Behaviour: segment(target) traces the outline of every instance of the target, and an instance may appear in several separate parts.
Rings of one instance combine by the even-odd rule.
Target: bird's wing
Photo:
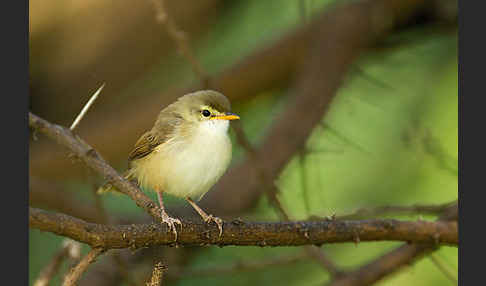
[[[128,161],[131,161],[142,158],[150,154],[155,148],[161,144],[165,143],[171,136],[174,132],[176,128],[182,121],[182,117],[177,114],[173,112],[173,108],[171,104],[169,106],[163,109],[160,114],[153,128],[149,131],[142,135],[136,143],[133,150],[129,155]],[[164,114],[169,114],[171,115],[161,116]]]
[[[158,146],[163,143],[164,139],[165,138],[160,138],[151,131],[148,131],[139,138],[134,147],[134,148],[129,155],[128,160],[131,161],[142,158],[148,155]]]

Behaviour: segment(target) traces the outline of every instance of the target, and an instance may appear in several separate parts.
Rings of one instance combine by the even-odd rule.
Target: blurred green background
[[[395,49],[367,54],[356,62],[326,115],[307,141],[307,152],[305,156],[295,156],[279,177],[280,198],[292,219],[305,219],[312,215],[322,216],[347,214],[359,208],[388,205],[439,204],[455,200],[458,196],[457,144],[458,140],[458,98],[457,33],[432,33],[419,29],[397,35],[407,40],[406,44]],[[286,0],[249,1],[224,1],[206,32],[193,42],[193,47],[203,67],[210,73],[219,71],[266,43],[275,39],[327,7],[331,1],[305,1],[304,16],[298,1]],[[196,253],[187,267],[194,275],[177,279],[170,285],[322,285],[329,277],[316,261],[306,257],[297,262],[258,269],[211,275],[211,270],[244,262],[261,261],[301,253],[302,248],[208,247]],[[136,100],[136,96],[164,88],[175,82],[185,85],[197,80],[190,67],[181,56],[174,52],[133,80],[119,92],[118,99]],[[248,101],[233,105],[233,110],[241,115],[243,128],[252,142],[257,145],[263,137],[273,118],[285,104],[290,91],[286,86],[263,92]],[[366,242],[325,245],[321,247],[340,267],[352,269],[400,245],[392,242]],[[383,280],[377,285],[446,285],[451,283],[427,257]],[[31,285],[43,267],[60,247],[63,238],[31,229],[29,233],[29,280]],[[107,195],[102,198],[110,214],[145,217],[144,213],[124,196]],[[79,180],[69,180],[67,190],[83,204],[92,204],[91,185]],[[265,198],[261,198],[257,208],[242,218],[261,221],[279,219]],[[458,249],[454,247],[443,247],[434,254],[457,276]],[[240,161],[245,153],[234,139],[233,163]],[[432,216],[394,216],[405,219],[433,219]],[[53,285],[60,285],[61,274],[57,274]],[[182,203],[179,199],[171,198],[170,204]],[[121,162],[116,166],[122,171],[126,162]],[[31,67],[33,76],[39,74],[36,67]],[[97,263],[108,258],[103,255]],[[59,273],[66,272],[66,264]],[[86,90],[86,96],[94,89]]]

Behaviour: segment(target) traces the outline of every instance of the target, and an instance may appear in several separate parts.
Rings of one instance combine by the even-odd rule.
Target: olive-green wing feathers
[[[173,133],[178,122],[174,122],[174,120],[169,120],[174,117],[160,116],[156,122],[154,127],[149,131],[143,134],[136,143],[133,150],[129,155],[128,160],[131,161],[142,158],[150,154],[156,147],[165,142],[169,139],[172,133]],[[161,113],[165,113],[169,110],[165,109]]]
[[[142,158],[146,156],[152,152],[156,147],[163,143],[164,139],[163,137],[161,141],[161,139],[151,131],[149,131],[142,135],[136,143],[134,148],[129,155],[128,160],[131,161]]]

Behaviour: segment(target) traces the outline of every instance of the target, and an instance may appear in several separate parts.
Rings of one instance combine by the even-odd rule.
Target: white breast
[[[135,164],[134,172],[139,181],[142,186],[162,191],[180,197],[194,197],[198,199],[204,195],[217,181],[227,169],[231,159],[231,142],[228,136],[227,132],[229,125],[229,121],[225,120],[210,120],[199,123],[199,127],[194,130],[194,135],[183,142],[176,139],[161,145],[151,155],[147,156],[142,164]]]

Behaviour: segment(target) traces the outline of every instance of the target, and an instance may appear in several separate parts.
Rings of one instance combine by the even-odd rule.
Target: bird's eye
[[[205,109],[205,110],[202,111],[202,115],[206,117],[209,117],[211,115],[210,111],[209,111]]]

